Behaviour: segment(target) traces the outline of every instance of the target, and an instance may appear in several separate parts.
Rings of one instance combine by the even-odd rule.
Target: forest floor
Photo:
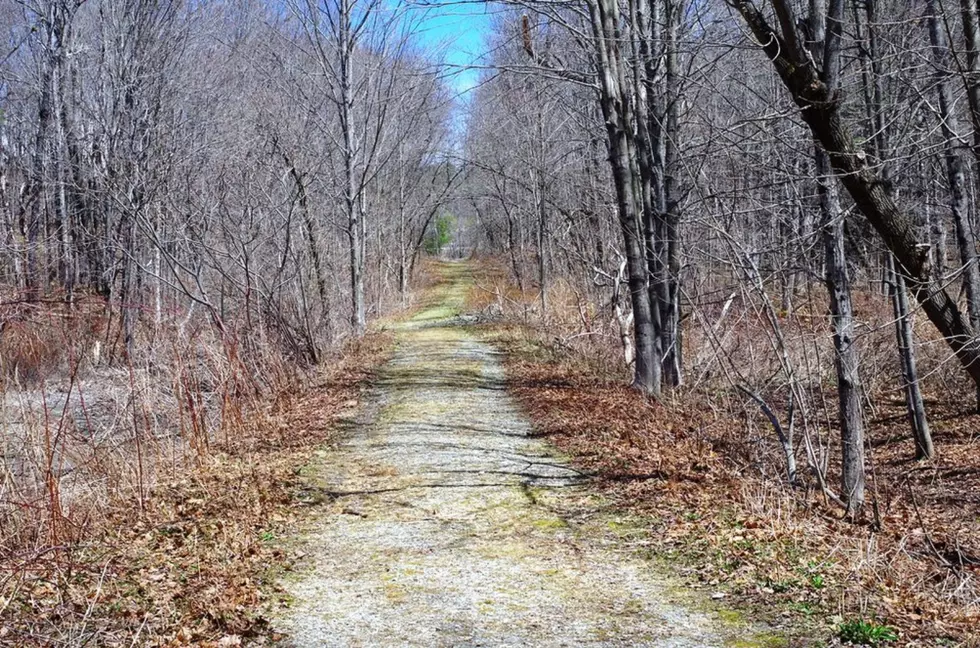
[[[760,449],[766,440],[748,433],[745,419],[718,406],[726,394],[681,390],[660,405],[627,388],[621,372],[613,374],[558,341],[554,322],[540,326],[489,311],[487,286],[506,285],[507,271],[481,261],[433,264],[414,310],[377,322],[368,335],[335,351],[317,374],[250,411],[242,426],[159,475],[140,499],[120,496],[104,504],[107,513],[55,547],[16,552],[0,563],[0,646],[183,646],[486,645],[826,646],[863,638],[876,645],[978,647],[977,485],[980,414],[933,417],[944,454],[933,464],[910,463],[905,439],[897,430],[873,428],[876,474],[873,502],[881,517],[850,524],[812,489],[788,489]]]
[[[305,495],[303,469],[348,426],[378,368],[391,356],[392,336],[376,331],[332,351],[324,367],[300,386],[281,390],[251,409],[231,434],[215,434],[209,445],[170,453],[171,439],[145,441],[143,459],[161,464],[154,479],[147,479],[141,500],[128,491],[111,494],[90,519],[64,518],[65,533],[52,545],[18,547],[0,527],[0,644],[3,648],[100,646],[107,647],[234,647],[251,640],[266,641],[270,631],[262,610],[266,599],[275,595],[275,577],[292,559],[279,542],[315,509]],[[118,449],[118,465],[109,463],[105,475],[139,466],[135,458]],[[6,510],[11,506],[10,492],[4,492]]]
[[[473,332],[464,311],[472,283],[471,265],[447,263],[436,267],[441,278],[414,316],[394,325],[395,356],[382,368],[359,418],[336,447],[325,450],[305,469],[308,496],[323,503],[297,539],[289,542],[289,552],[306,558],[280,580],[287,593],[271,624],[286,646],[761,646],[787,644],[775,631],[723,606],[722,594],[687,590],[650,556],[647,528],[616,508],[593,487],[586,475],[535,434],[531,424],[507,391],[500,353]]]
[[[873,392],[869,400],[869,501],[864,515],[852,523],[811,481],[798,488],[787,487],[775,437],[765,423],[748,425],[754,409],[747,409],[728,385],[714,383],[667,392],[661,404],[627,387],[628,377],[587,344],[569,344],[563,335],[576,329],[561,319],[576,317],[574,305],[554,300],[545,325],[520,315],[532,303],[511,281],[508,267],[490,260],[478,266],[472,311],[511,313],[479,326],[482,336],[503,351],[509,391],[532,422],[535,434],[573,459],[575,467],[592,475],[592,486],[648,532],[651,554],[690,589],[724,593],[729,604],[788,628],[807,645],[980,646],[980,517],[976,498],[980,488],[980,416],[968,410],[970,397],[954,391],[930,393],[930,420],[940,453],[934,461],[916,461],[903,412],[893,395]]]

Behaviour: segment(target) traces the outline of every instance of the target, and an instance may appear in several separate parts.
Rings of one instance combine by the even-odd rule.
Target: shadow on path
[[[302,541],[311,560],[308,570],[284,584],[293,601],[277,623],[290,637],[286,644],[297,647],[332,646],[754,646],[783,644],[752,626],[722,621],[717,612],[671,583],[636,552],[643,533],[623,532],[623,525],[589,486],[588,476],[570,466],[543,441],[534,437],[528,422],[507,393],[498,353],[464,328],[458,315],[469,280],[465,264],[446,264],[447,281],[433,291],[425,309],[398,327],[396,353],[376,384],[376,416],[373,423],[354,426],[343,445],[324,454],[314,467],[323,513]]]

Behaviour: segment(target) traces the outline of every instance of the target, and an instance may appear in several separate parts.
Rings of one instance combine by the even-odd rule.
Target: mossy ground
[[[311,479],[325,498],[322,514],[299,542],[309,557],[308,570],[282,583],[291,596],[289,607],[280,611],[278,626],[289,634],[288,646],[440,646],[463,645],[512,646],[770,646],[779,638],[672,584],[643,553],[644,528],[610,509],[585,478],[545,443],[532,437],[529,424],[504,389],[504,376],[495,351],[466,327],[462,310],[472,281],[466,264],[444,264],[439,268],[443,279],[432,289],[417,312],[405,321],[384,323],[396,333],[397,353],[379,374],[367,419],[354,426],[345,442],[317,458]]]

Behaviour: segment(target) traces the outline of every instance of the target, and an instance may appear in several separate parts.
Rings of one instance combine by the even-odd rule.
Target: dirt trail
[[[378,382],[370,421],[356,427],[338,448],[326,452],[312,469],[331,502],[302,542],[310,568],[284,583],[292,602],[277,622],[291,646],[742,646],[783,645],[775,636],[733,620],[733,614],[713,611],[711,601],[697,601],[659,573],[651,562],[642,558],[643,533],[608,510],[582,477],[544,442],[532,438],[529,424],[505,390],[503,371],[495,350],[466,330],[458,316],[469,279],[465,264],[444,266],[448,282],[435,290],[427,308],[399,326],[397,351]]]

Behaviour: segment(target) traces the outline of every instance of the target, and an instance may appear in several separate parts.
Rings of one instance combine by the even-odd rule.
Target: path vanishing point
[[[426,306],[410,319],[396,325],[397,346],[393,359],[383,368],[361,419],[335,448],[325,451],[310,469],[329,500],[299,542],[308,560],[304,568],[282,580],[290,600],[273,625],[287,636],[284,646],[305,647],[595,646],[734,647],[786,645],[769,630],[740,620],[703,594],[687,592],[644,554],[644,531],[615,514],[585,478],[544,441],[533,437],[529,422],[506,390],[499,353],[467,328],[460,313],[471,279],[466,264],[446,264],[442,268],[446,281],[433,289]]]

